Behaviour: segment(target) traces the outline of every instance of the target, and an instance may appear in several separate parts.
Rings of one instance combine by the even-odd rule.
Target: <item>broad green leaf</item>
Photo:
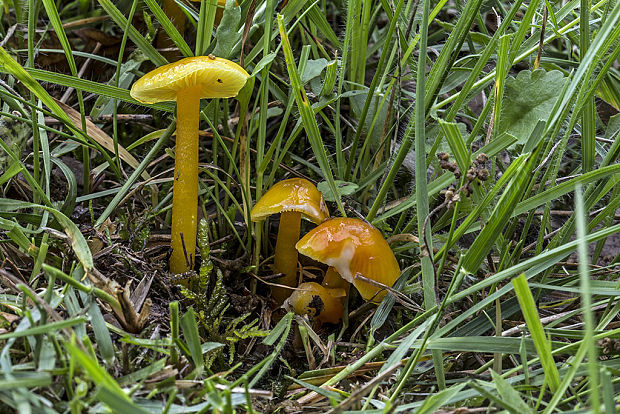
[[[217,42],[213,52],[214,55],[225,58],[229,58],[234,45],[240,40],[241,35],[237,30],[241,16],[241,8],[235,5],[235,0],[227,0],[225,10],[221,21],[217,28],[216,37]]]
[[[527,141],[539,120],[546,121],[558,98],[558,93],[563,87],[566,81],[561,71],[553,71],[547,72],[541,68],[532,72],[527,70],[519,72],[516,78],[509,78],[505,83],[504,97],[499,120],[498,133],[508,133],[517,137],[518,143],[523,144]]]
[[[302,83],[306,83],[310,80],[320,75],[322,71],[326,68],[329,63],[324,57],[319,59],[311,59],[307,61],[302,75],[301,77]]]
[[[338,194],[338,198],[344,196],[348,196],[355,193],[359,187],[357,184],[340,180],[334,180],[337,188]],[[317,184],[317,189],[322,193],[325,200],[330,202],[334,202],[337,197],[332,193],[331,189],[326,181],[322,181]]]

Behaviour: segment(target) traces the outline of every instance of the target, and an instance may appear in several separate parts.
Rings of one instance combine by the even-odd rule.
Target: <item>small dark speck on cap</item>
[[[217,80],[218,83],[223,83],[223,82],[219,77]]]

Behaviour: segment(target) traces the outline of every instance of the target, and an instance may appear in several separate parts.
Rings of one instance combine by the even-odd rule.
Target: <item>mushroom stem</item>
[[[275,257],[274,262],[276,271],[286,275],[276,280],[276,283],[293,287],[297,287],[297,271],[298,253],[295,247],[295,243],[299,240],[301,220],[301,213],[293,211],[286,211],[281,213],[275,252]],[[274,298],[279,306],[292,292],[292,290],[278,287],[273,287],[272,292]]]
[[[336,289],[340,288],[348,291],[350,284],[351,283],[347,281],[340,276],[335,267],[330,266],[325,274],[321,285],[327,288]]]
[[[171,242],[172,254],[170,260],[170,270],[176,274],[186,272],[193,268],[196,244],[197,221],[198,185],[198,138],[200,99],[200,87],[181,89],[177,95],[177,127],[175,157],[175,166],[173,186],[172,228]]]

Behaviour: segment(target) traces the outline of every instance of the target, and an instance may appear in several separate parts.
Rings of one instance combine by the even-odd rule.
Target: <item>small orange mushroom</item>
[[[342,289],[328,289],[314,282],[301,283],[298,288],[292,293],[285,303],[285,307],[290,307],[296,313],[300,315],[307,315],[311,318],[323,323],[337,323],[342,318],[344,311],[341,299],[347,293]]]
[[[266,192],[251,210],[251,220],[255,222],[260,221],[273,214],[281,213],[275,251],[274,266],[276,271],[285,274],[282,278],[277,279],[276,283],[288,286],[295,287],[297,283],[297,261],[298,255],[294,244],[299,240],[301,219],[302,216],[317,224],[326,219],[329,214],[322,195],[312,183],[302,178],[293,178],[278,182]],[[290,295],[289,289],[274,287],[272,291],[273,297],[279,305]]]
[[[351,218],[335,218],[326,221],[309,232],[296,245],[298,252],[318,261],[334,267],[343,278],[354,285],[365,300],[379,303],[386,294],[386,290],[356,278],[357,274],[391,288],[401,273],[395,257],[391,249],[379,230],[362,220]]]

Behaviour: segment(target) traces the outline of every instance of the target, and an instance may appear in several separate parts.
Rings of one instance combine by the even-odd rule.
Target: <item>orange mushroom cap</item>
[[[345,293],[343,289],[328,289],[314,282],[301,283],[285,302],[285,306],[291,307],[295,313],[302,315],[308,315],[322,323],[336,323],[341,319],[344,312],[344,308],[340,299]]]
[[[251,211],[251,220],[255,222],[260,221],[273,214],[290,211],[300,212],[304,217],[317,224],[325,220],[329,214],[322,195],[314,185],[307,180],[300,178],[292,178],[278,182],[269,189],[254,206]]]
[[[197,56],[182,59],[176,62],[161,66],[148,73],[133,84],[130,93],[132,97],[140,102],[150,104],[167,101],[175,101],[179,90],[187,88],[200,88],[200,98],[228,98],[237,96],[240,90],[245,84],[250,75],[239,65],[226,59],[212,56]]]
[[[355,278],[357,273],[391,288],[401,273],[395,256],[380,231],[362,220],[351,218],[334,218],[324,222],[305,235],[296,245],[297,251],[313,259],[334,267],[343,278],[353,284],[365,300],[379,303],[387,293],[376,286]]]

